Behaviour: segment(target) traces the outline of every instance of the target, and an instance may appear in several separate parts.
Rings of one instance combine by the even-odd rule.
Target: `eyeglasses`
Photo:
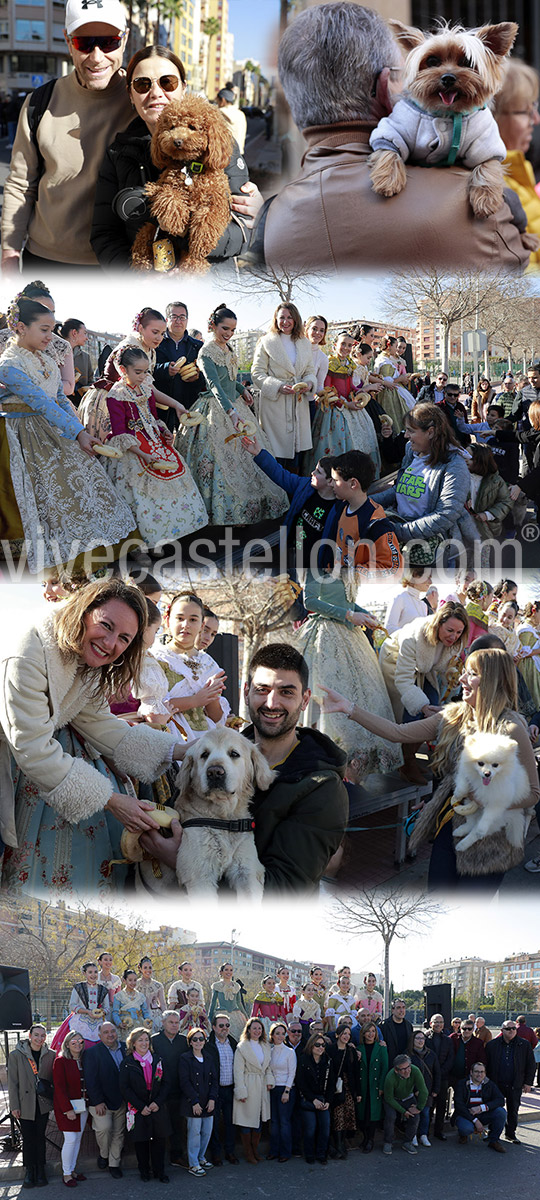
[[[463,1031],[472,1031],[474,1027],[471,1025],[462,1025],[462,1027],[461,1027]]]
[[[166,93],[171,93],[177,90],[181,82],[180,77],[173,75],[163,75],[157,80],[146,77],[141,77],[132,80],[131,86],[136,93],[143,95],[148,93],[156,83],[162,91]]]
[[[317,1042],[319,1043],[314,1043],[314,1047],[316,1048],[320,1048],[325,1049],[325,1042]]]
[[[230,1023],[228,1022],[221,1022],[217,1024],[217,1028],[221,1029],[226,1028],[230,1028]]]
[[[72,46],[79,52],[85,54],[90,54],[97,47],[104,53],[109,53],[119,48],[124,37],[124,33],[116,35],[101,35],[93,36],[75,35],[70,38]]]
[[[193,1043],[198,1042],[204,1042],[205,1038],[202,1036],[196,1036],[191,1039],[192,1044]]]
[[[517,1031],[517,1026],[504,1026],[504,1029],[507,1031]]]

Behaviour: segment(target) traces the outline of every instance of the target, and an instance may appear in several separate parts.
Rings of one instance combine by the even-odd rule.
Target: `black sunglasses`
[[[163,75],[157,81],[148,77],[142,77],[132,80],[131,86],[136,93],[141,95],[148,94],[155,83],[157,83],[161,90],[166,93],[171,93],[177,90],[181,82],[180,77],[173,75]]]
[[[125,34],[119,34],[117,35],[99,35],[93,36],[75,35],[70,38],[71,42],[74,48],[78,51],[85,54],[89,54],[97,47],[104,53],[109,53],[119,48]]]
[[[191,1040],[192,1043],[197,1042],[204,1042],[206,1038],[199,1036],[195,1037],[194,1036]]]

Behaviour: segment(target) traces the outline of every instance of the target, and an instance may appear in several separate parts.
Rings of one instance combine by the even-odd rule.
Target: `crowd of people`
[[[4,477],[1,541],[25,543],[28,566],[33,571],[76,560],[83,552],[109,547],[112,561],[127,544],[136,556],[145,547],[157,553],[208,526],[255,526],[268,519],[285,523],[290,569],[329,564],[352,571],[358,581],[400,576],[405,561],[414,565],[448,561],[463,548],[471,562],[482,542],[488,559],[492,542],[513,535],[539,499],[540,373],[535,363],[522,380],[506,376],[500,394],[483,378],[473,396],[440,370],[432,382],[405,370],[406,341],[363,324],[339,331],[328,343],[328,320],[319,314],[304,321],[293,302],[277,306],[269,329],[256,344],[249,388],[241,379],[234,341],[238,321],[233,310],[221,303],[210,314],[206,341],[187,332],[188,312],[185,302],[171,302],[164,313],[146,305],[135,315],[132,331],[110,352],[92,380],[84,323],[76,317],[55,326],[54,301],[46,285],[34,280],[12,301],[0,340],[1,457]]]
[[[210,651],[220,620],[194,591],[182,590],[161,599],[161,583],[147,573],[142,579],[49,579],[45,591],[53,609],[4,657],[0,753],[10,798],[2,810],[2,887],[42,895],[75,887],[119,891],[135,887],[139,870],[125,853],[124,830],[138,835],[148,857],[174,870],[183,835],[181,825],[173,819],[169,838],[160,835],[151,808],[174,803],[178,793],[178,763],[205,732],[226,727],[254,742],[275,772],[271,786],[259,785],[251,802],[256,848],[265,873],[265,893],[316,891],[324,876],[339,875],[350,806],[368,776],[415,786],[414,828],[409,823],[410,848],[432,841],[428,880],[430,888],[497,891],[507,871],[523,865],[529,820],[539,811],[540,791],[535,753],[540,727],[540,601],[518,604],[518,583],[506,578],[493,586],[470,570],[456,573],[454,590],[437,590],[428,569],[417,567],[406,575],[383,616],[376,589],[365,594],[369,609],[349,600],[341,578],[308,579],[301,608],[292,608],[286,641],[264,644],[251,659],[244,684],[245,716],[238,697],[224,695],[228,677]],[[512,741],[529,785],[510,804],[524,813],[516,841],[502,826],[477,840],[477,847],[457,852],[461,816],[451,805],[464,737],[487,733]],[[540,871],[540,862],[534,856],[524,864],[529,872]]]
[[[128,997],[108,951],[97,962],[83,964],[83,981],[75,985],[69,1001],[70,1012],[48,1048],[45,1027],[35,1023],[8,1058],[9,1104],[23,1134],[24,1188],[45,1185],[45,1132],[50,1111],[63,1135],[62,1167],[65,1186],[74,1187],[85,1178],[76,1169],[83,1131],[90,1115],[98,1149],[97,1167],[122,1178],[121,1158],[126,1136],[134,1147],[141,1179],[167,1181],[166,1154],[172,1167],[186,1167],[197,1177],[226,1162],[237,1165],[236,1144],[239,1133],[246,1162],[260,1163],[260,1143],[265,1123],[270,1121],[267,1158],[282,1163],[303,1153],[307,1164],[343,1158],[359,1144],[366,1155],[373,1151],[379,1129],[383,1131],[382,1153],[390,1155],[397,1132],[408,1155],[430,1147],[431,1120],[436,1140],[447,1141],[446,1123],[449,1118],[461,1145],[474,1133],[486,1140],[488,1148],[503,1153],[502,1130],[508,1142],[519,1145],[516,1131],[521,1093],[530,1091],[535,1079],[537,1035],[522,1016],[505,1020],[494,1038],[483,1016],[453,1019],[448,1029],[440,1013],[414,1030],[402,999],[396,997],[385,1020],[376,974],[366,973],[361,987],[352,984],[350,966],[341,967],[332,983],[315,964],[297,994],[287,965],[265,978],[248,1012],[245,987],[228,961],[222,964],[207,1007],[202,984],[193,978],[193,963],[183,961],[165,999],[164,986],[152,976],[151,958],[143,956],[136,971],[126,968],[122,981],[133,981]]]

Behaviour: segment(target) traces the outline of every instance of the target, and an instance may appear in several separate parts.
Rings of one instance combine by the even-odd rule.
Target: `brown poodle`
[[[216,247],[230,220],[230,189],[224,169],[228,164],[233,148],[232,134],[220,112],[205,99],[193,95],[178,101],[171,101],[160,115],[151,143],[152,162],[162,172],[158,181],[145,185],[152,215],[163,235],[187,239],[187,253],[177,263],[183,270],[202,273],[208,270],[207,256]],[[132,264],[136,269],[149,270],[154,268],[153,245],[156,233],[156,224],[148,221],[139,231],[132,247]]]

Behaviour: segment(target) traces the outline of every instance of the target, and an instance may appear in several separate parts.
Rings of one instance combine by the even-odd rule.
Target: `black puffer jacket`
[[[151,135],[142,118],[136,117],[124,132],[118,134],[106,153],[100,168],[96,189],[91,238],[92,246],[101,266],[105,268],[126,269],[130,267],[131,247],[138,231],[145,222],[151,219],[144,201],[143,190],[145,183],[158,179],[160,172],[152,163],[150,151]],[[232,215],[227,229],[209,258],[213,263],[239,254],[246,239],[241,220]],[[231,158],[225,171],[232,194],[239,194],[241,186],[249,181],[249,174],[243,157],[235,142]],[[134,193],[123,206],[125,217],[116,214],[114,202],[117,194],[128,189]],[[132,215],[125,213],[129,207]]]

